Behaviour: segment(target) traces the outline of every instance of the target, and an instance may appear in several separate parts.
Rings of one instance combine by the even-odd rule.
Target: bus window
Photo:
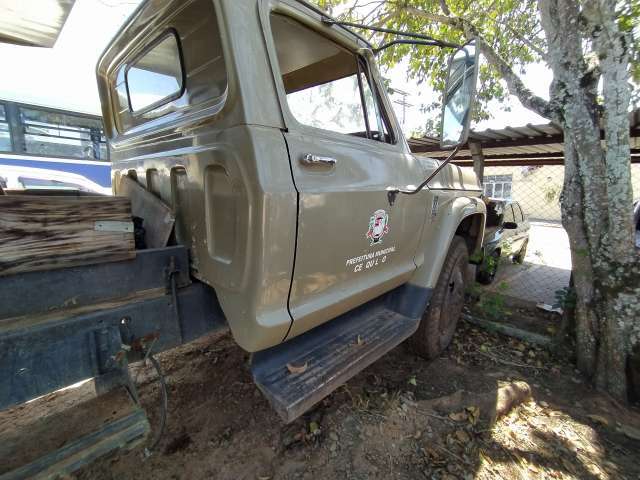
[[[4,151],[7,152],[12,150],[12,145],[9,124],[6,117],[5,105],[0,104],[0,151]]]
[[[20,114],[21,120],[24,127],[25,153],[61,157],[67,157],[91,160],[106,160],[106,140],[103,135],[101,121],[96,119],[70,115],[32,108],[20,107]]]

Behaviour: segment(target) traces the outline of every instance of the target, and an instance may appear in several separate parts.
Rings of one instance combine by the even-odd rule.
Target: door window
[[[183,74],[179,48],[176,36],[173,32],[169,32],[149,50],[140,57],[127,69],[125,74],[131,112],[139,112],[166,103],[180,95],[183,87]]]
[[[513,206],[516,219],[519,222],[523,222],[524,220],[524,215],[520,205],[516,203],[512,205]]]
[[[505,205],[504,216],[504,222],[515,222],[515,219],[512,207],[511,205],[507,205],[506,207]]]
[[[292,114],[301,123],[318,128],[346,134],[359,134],[366,133],[365,119],[359,96],[359,88],[357,76],[353,76],[337,79],[321,85],[312,86],[305,89],[287,94],[287,101]]]
[[[371,136],[372,139],[387,142],[391,141],[384,117],[380,109],[379,104],[375,95],[371,88],[371,85],[365,72],[366,72],[366,63],[362,62],[361,84],[363,89],[363,93],[365,108],[368,118],[368,125]]]
[[[386,142],[390,141],[389,128],[376,94],[376,90],[370,82],[365,60],[352,52],[290,18],[272,13],[271,23],[280,70],[289,109],[298,122],[321,129]]]

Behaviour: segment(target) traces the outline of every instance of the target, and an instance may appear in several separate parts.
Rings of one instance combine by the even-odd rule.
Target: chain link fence
[[[571,260],[568,237],[561,223],[560,198],[564,177],[564,166],[523,166],[513,167],[484,167],[484,187],[485,195],[491,198],[511,200],[519,204],[529,225],[529,239],[523,263],[514,263],[509,255],[504,254],[498,262],[498,267],[493,281],[483,289],[520,300],[551,305],[556,305],[568,286],[571,270]],[[632,164],[632,183],[634,191],[634,199],[640,198],[640,164]]]

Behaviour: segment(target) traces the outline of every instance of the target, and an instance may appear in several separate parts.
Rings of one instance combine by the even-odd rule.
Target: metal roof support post
[[[484,172],[485,158],[483,153],[481,144],[479,142],[475,142],[469,141],[469,147],[470,151],[473,161],[473,168],[482,186],[483,183],[483,176]]]

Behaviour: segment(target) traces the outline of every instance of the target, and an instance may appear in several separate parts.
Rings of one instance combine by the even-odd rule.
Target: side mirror
[[[512,229],[516,229],[518,228],[517,223],[513,222],[504,222],[503,224],[503,228],[506,229],[510,230]]]
[[[466,142],[469,133],[470,117],[471,110],[475,101],[479,61],[475,41],[471,41],[454,52],[450,58],[447,78],[443,98],[443,106],[440,127],[440,148],[454,148]]]

